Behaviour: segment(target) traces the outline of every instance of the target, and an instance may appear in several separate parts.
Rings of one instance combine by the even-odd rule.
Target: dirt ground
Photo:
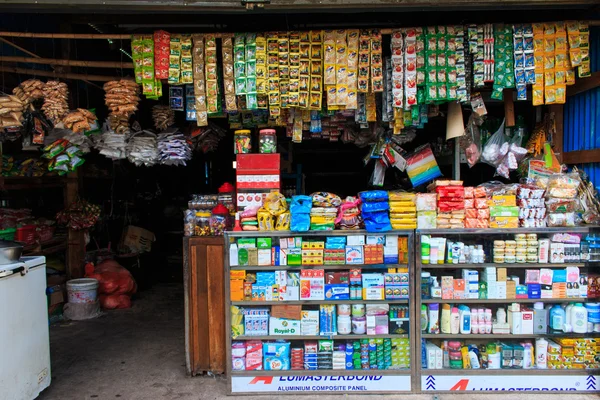
[[[104,400],[108,399],[131,400],[206,400],[242,397],[247,400],[268,398],[273,396],[226,396],[226,380],[222,377],[187,377],[185,371],[183,285],[161,285],[142,293],[134,302],[131,309],[108,312],[96,319],[88,321],[58,323],[51,326],[52,384],[38,399],[43,400]],[[438,400],[464,400],[468,399],[507,400],[507,394],[469,394],[459,395],[437,395]],[[373,399],[374,395],[320,395],[320,400],[337,399]],[[385,395],[385,399],[434,400],[433,395]],[[599,400],[600,394],[574,394],[568,396],[568,400]],[[511,393],[509,399],[532,399],[531,393]],[[559,399],[558,395],[546,394],[536,394],[534,400]],[[309,399],[315,396],[293,396]]]

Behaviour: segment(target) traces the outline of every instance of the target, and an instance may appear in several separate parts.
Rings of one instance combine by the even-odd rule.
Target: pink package
[[[484,219],[486,220],[490,218],[490,212],[489,208],[487,209],[478,209],[477,211],[479,220],[480,219]]]
[[[488,209],[489,207],[488,200],[485,198],[476,198],[475,201],[475,208],[480,209]]]
[[[474,187],[464,187],[464,197],[470,199],[472,199],[474,196]]]
[[[416,196],[416,207],[417,211],[435,211],[437,203],[437,193],[418,193]]]
[[[473,198],[465,198],[464,201],[464,207],[467,209],[474,209],[475,207],[475,202]]]

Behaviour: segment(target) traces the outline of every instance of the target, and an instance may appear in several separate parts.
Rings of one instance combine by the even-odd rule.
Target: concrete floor
[[[226,396],[226,380],[221,377],[188,377],[185,372],[183,290],[181,285],[161,285],[142,293],[134,302],[131,309],[108,312],[100,318],[88,321],[61,323],[51,326],[52,384],[38,399],[43,400],[104,400],[108,399],[131,400],[206,400],[232,398]],[[470,393],[461,395],[438,395],[439,400],[463,400],[468,399],[507,400],[506,394],[477,394]],[[319,399],[346,399],[350,400],[373,399],[373,395],[320,395]],[[432,400],[433,395],[387,395],[386,399]],[[600,396],[596,394],[586,395],[568,395],[568,400],[598,400]],[[509,399],[530,399],[531,394],[511,392]],[[558,400],[557,395],[539,394],[534,396],[536,400]],[[274,396],[243,396],[244,400],[263,399]],[[293,396],[309,399],[315,396]]]

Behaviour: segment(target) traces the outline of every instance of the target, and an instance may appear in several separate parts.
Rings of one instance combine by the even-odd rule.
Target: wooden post
[[[81,278],[84,274],[85,246],[86,248],[84,231],[77,231],[70,229],[68,230],[67,247],[67,258],[66,263],[67,279]],[[66,180],[67,180],[64,191],[64,203],[66,209],[77,200],[79,195],[79,175],[77,170],[68,174]]]
[[[511,127],[515,126],[515,116],[513,96],[513,89],[504,89],[503,94],[504,107],[505,115],[505,127]]]

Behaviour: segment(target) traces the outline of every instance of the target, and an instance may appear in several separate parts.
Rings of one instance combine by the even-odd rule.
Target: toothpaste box
[[[363,246],[358,245],[356,246],[346,246],[346,264],[364,264],[364,251]]]

